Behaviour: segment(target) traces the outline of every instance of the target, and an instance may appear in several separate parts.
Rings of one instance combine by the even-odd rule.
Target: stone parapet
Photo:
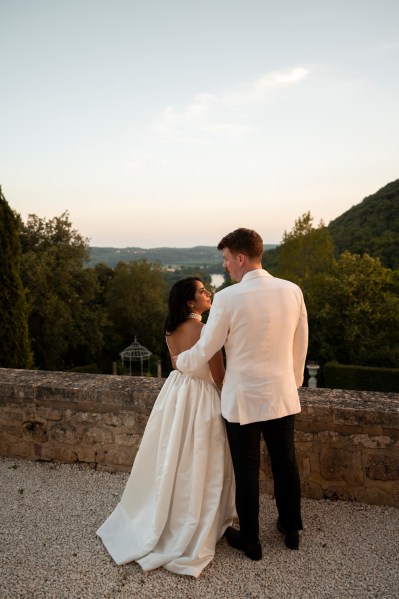
[[[99,470],[114,471],[130,471],[150,412],[164,379],[5,369],[0,369],[0,455],[35,460],[67,462],[81,462]],[[296,418],[296,446],[304,497],[350,500],[373,504],[399,506],[399,394],[357,391],[300,388],[302,411]],[[273,494],[273,486],[269,462],[265,446],[262,442],[261,490]]]

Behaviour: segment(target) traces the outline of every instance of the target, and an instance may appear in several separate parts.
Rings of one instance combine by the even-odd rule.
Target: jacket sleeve
[[[225,343],[228,333],[228,327],[227,318],[221,301],[216,293],[210,312],[208,320],[197,343],[190,349],[179,354],[176,363],[176,368],[186,374],[192,374],[210,360],[218,350],[222,348]]]
[[[298,322],[293,341],[293,359],[295,380],[297,388],[298,388],[302,385],[304,377],[304,371],[308,345],[308,327],[307,312],[302,292],[299,288],[300,298],[300,313]]]

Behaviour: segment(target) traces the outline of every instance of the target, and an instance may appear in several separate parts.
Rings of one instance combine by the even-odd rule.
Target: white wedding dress
[[[207,365],[193,376],[185,375],[176,370],[169,375],[153,407],[129,478],[119,504],[97,532],[114,561],[119,565],[136,560],[145,571],[163,566],[171,572],[198,577],[206,566],[213,558],[216,544],[235,516],[235,488],[230,454],[220,410],[220,397]]]

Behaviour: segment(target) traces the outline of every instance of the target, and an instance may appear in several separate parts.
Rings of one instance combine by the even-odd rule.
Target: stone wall
[[[35,460],[56,461],[70,463],[80,462],[100,470],[129,472],[149,415],[156,397],[163,383],[163,379],[4,369],[0,369],[0,455]],[[300,392],[302,411],[296,421],[296,446],[304,496],[318,499],[325,498],[348,500],[399,507],[399,394],[301,388]],[[273,487],[269,462],[264,445],[262,445],[261,487],[264,492],[273,493]]]

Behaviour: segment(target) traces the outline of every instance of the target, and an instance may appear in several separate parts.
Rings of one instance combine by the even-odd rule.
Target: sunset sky
[[[280,243],[282,236],[306,210],[327,223],[399,176],[399,1],[391,0],[205,0],[0,0],[0,57],[1,79],[0,110],[0,185],[9,204],[25,219],[30,212],[47,219],[68,211],[74,227],[95,246],[142,247],[216,245],[224,234],[240,226],[255,228],[267,243]]]

